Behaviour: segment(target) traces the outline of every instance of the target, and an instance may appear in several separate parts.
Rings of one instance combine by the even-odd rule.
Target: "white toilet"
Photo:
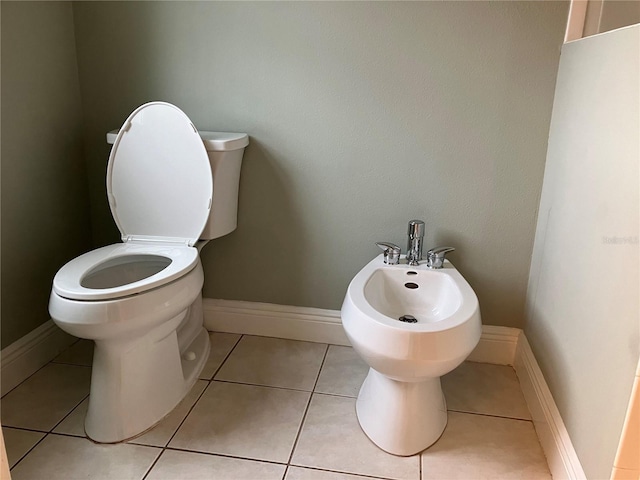
[[[385,264],[382,254],[367,264],[353,279],[348,288],[341,312],[343,327],[354,349],[370,368],[356,401],[356,413],[362,429],[374,443],[387,452],[402,456],[414,455],[436,442],[447,424],[447,409],[439,378],[460,365],[476,346],[481,334],[481,321],[477,297],[471,287],[450,262],[446,261],[441,269],[430,269],[427,265]]]
[[[111,443],[127,440],[153,427],[181,401],[197,379],[209,355],[210,346],[207,332],[204,328],[201,291],[204,279],[198,250],[209,240],[228,234],[236,228],[239,178],[243,152],[248,143],[247,134],[199,132],[180,109],[165,102],[151,102],[140,107],[131,114],[117,134],[113,132],[107,135],[109,143],[113,143],[107,169],[107,187],[110,209],[124,241],[86,253],[63,266],[55,276],[49,306],[50,315],[60,328],[75,336],[95,341],[89,408],[85,422],[86,435],[96,442]]]

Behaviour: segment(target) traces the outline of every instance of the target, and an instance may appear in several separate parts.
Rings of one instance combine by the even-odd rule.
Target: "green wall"
[[[82,153],[81,106],[75,47],[72,6],[70,2],[1,2],[1,146],[2,164],[1,181],[2,197],[1,212],[2,222],[1,245],[2,266],[1,279],[1,343],[2,349],[50,319],[47,307],[53,277],[59,266],[91,247],[86,171]]]
[[[150,100],[165,100],[179,105],[200,129],[247,132],[252,140],[244,156],[237,231],[208,245],[203,254],[206,297],[255,301],[339,309],[349,280],[378,251],[373,242],[385,239],[406,247],[406,221],[421,217],[427,224],[426,246],[449,244],[458,248],[451,258],[479,294],[484,323],[521,327],[558,60],[569,6],[561,2],[79,2],[73,5],[82,96],[94,246],[119,240],[105,197],[104,178],[108,154],[104,132],[118,127],[135,107]]]

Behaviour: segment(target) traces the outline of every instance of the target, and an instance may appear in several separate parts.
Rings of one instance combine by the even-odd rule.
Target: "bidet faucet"
[[[425,229],[425,225],[423,221],[419,220],[410,220],[408,226],[408,242],[406,258],[408,265],[417,266],[422,257],[423,240]]]

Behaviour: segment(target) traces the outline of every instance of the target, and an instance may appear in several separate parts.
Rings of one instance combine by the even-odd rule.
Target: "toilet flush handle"
[[[384,263],[387,264],[394,265],[399,264],[400,257],[401,251],[400,247],[394,244],[386,242],[377,242],[376,245],[383,250],[384,256]]]

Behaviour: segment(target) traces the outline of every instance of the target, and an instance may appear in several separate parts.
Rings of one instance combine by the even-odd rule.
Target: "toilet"
[[[356,400],[356,414],[362,430],[381,449],[394,455],[409,456],[421,452],[439,439],[447,424],[447,409],[439,378],[460,365],[477,345],[481,334],[481,319],[477,297],[470,286],[454,266],[446,259],[442,268],[432,269],[426,265],[386,264],[384,255],[379,255],[359,271],[348,286],[341,312],[343,327],[350,342],[356,352],[370,368]]]
[[[49,311],[54,322],[69,334],[95,342],[88,412],[84,423],[88,438],[101,443],[122,442],[145,432],[165,417],[185,396],[197,379],[209,355],[210,347],[208,333],[203,326],[202,289],[204,278],[199,252],[207,241],[226,235],[236,229],[238,192],[241,163],[248,136],[240,133],[199,132],[187,116],[176,106],[163,102],[151,102],[136,109],[127,119],[119,131],[107,134],[107,141],[113,144],[107,167],[107,193],[112,215],[121,233],[122,242],[93,250],[70,261],[57,272],[53,281]]]

